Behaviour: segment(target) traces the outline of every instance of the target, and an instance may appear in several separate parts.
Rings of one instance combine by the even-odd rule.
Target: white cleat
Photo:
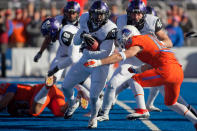
[[[146,107],[149,112],[155,111],[156,112],[162,112],[162,110],[154,106],[148,106]]]
[[[68,119],[71,118],[76,109],[78,108],[80,104],[79,100],[76,100],[75,104],[71,107],[68,107],[65,113],[64,114],[64,119]]]
[[[88,128],[97,128],[97,118],[93,118],[95,119],[90,119],[88,123]]]
[[[100,115],[102,116],[98,116],[97,119],[97,120],[101,122],[102,121],[108,121],[109,119],[109,115]]]
[[[148,119],[150,115],[147,109],[135,109],[135,112],[128,115],[127,116],[126,118],[130,120],[141,119]]]

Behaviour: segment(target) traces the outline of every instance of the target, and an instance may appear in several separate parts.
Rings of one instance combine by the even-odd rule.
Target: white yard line
[[[151,130],[156,131],[160,131],[160,129],[154,124],[149,120],[147,119],[139,119]],[[133,113],[135,111],[133,110],[129,107],[129,106],[122,102],[118,100],[117,99],[116,104],[117,104],[124,109],[130,113]]]

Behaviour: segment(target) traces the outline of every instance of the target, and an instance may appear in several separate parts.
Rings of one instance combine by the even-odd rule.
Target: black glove
[[[38,61],[41,57],[42,56],[42,52],[38,52],[34,58],[34,62],[38,62]]]
[[[93,45],[95,40],[89,33],[83,32],[81,35],[81,37],[85,43],[89,46],[92,46]]]
[[[80,52],[84,52],[82,51],[87,48],[87,44],[83,42],[81,45],[80,50]]]
[[[52,76],[53,75],[59,70],[57,66],[54,66],[56,67],[48,71],[48,76]]]

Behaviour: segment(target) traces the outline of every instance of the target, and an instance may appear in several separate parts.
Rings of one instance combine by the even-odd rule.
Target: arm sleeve
[[[155,32],[156,32],[160,31],[163,27],[163,25],[160,19],[158,18],[155,25]]]
[[[90,51],[86,49],[84,49],[83,54],[86,55],[87,58],[92,59],[101,59],[106,57],[109,56],[112,51],[114,47],[113,45],[114,41],[115,40],[105,40],[101,43],[100,48],[100,50],[98,51]]]
[[[79,50],[79,46],[78,46],[71,44],[68,49],[68,52],[69,56],[64,59],[64,60],[59,63],[58,64],[58,69],[61,69],[65,68],[78,61],[80,57]]]

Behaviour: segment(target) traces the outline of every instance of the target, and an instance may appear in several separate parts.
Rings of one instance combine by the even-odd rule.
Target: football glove
[[[83,39],[84,43],[86,43],[88,51],[89,50],[90,50],[94,51],[98,49],[99,44],[97,40],[88,33],[83,33],[82,32],[81,37]]]
[[[41,58],[42,54],[43,53],[39,52],[35,55],[34,60],[34,62],[39,62],[37,61]]]
[[[53,75],[59,70],[57,66],[54,67],[54,68],[48,71],[48,75],[49,77]]]
[[[101,60],[89,59],[85,64],[84,62],[84,66],[94,68],[92,67],[97,67],[102,65],[102,64]]]

